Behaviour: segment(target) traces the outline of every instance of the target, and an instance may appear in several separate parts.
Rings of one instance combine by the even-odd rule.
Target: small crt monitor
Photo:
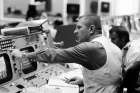
[[[22,70],[24,74],[28,74],[32,72],[37,70],[37,62],[35,61],[30,61],[29,59],[23,58],[23,61],[21,62],[22,66]],[[30,47],[26,47],[19,50],[22,51],[23,51],[27,53],[34,52],[34,48],[32,46],[28,46]]]
[[[0,55],[0,85],[1,85],[10,81],[11,79],[12,81],[12,74],[13,76],[12,71],[10,60],[10,59],[7,53],[3,53],[1,54]]]

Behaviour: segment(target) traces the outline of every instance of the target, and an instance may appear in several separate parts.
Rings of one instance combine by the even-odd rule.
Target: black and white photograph
[[[0,93],[140,93],[140,0],[0,0]]]

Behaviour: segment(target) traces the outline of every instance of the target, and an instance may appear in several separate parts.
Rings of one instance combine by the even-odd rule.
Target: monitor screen
[[[0,85],[5,83],[11,80],[12,80],[12,74],[13,76],[11,65],[10,59],[8,54],[7,53],[4,53],[0,54]]]
[[[2,79],[6,77],[7,77],[6,68],[6,66],[5,61],[3,56],[1,56],[0,59],[0,79]]]
[[[80,5],[78,4],[67,4],[67,13],[70,14],[78,15],[80,11]]]
[[[110,5],[110,3],[108,2],[101,2],[101,12],[108,13],[109,13]]]

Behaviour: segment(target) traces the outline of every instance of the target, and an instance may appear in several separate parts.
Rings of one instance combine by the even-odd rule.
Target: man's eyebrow
[[[81,28],[81,26],[79,25],[77,25],[76,28]]]

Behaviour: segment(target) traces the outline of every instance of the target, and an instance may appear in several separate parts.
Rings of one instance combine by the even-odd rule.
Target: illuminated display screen
[[[5,62],[4,57],[0,57],[0,79],[2,79],[6,77],[7,77],[6,69],[6,65]]]
[[[13,75],[11,66],[10,59],[7,53],[2,53],[4,54],[0,54],[0,85],[9,81],[12,79],[12,75]]]

